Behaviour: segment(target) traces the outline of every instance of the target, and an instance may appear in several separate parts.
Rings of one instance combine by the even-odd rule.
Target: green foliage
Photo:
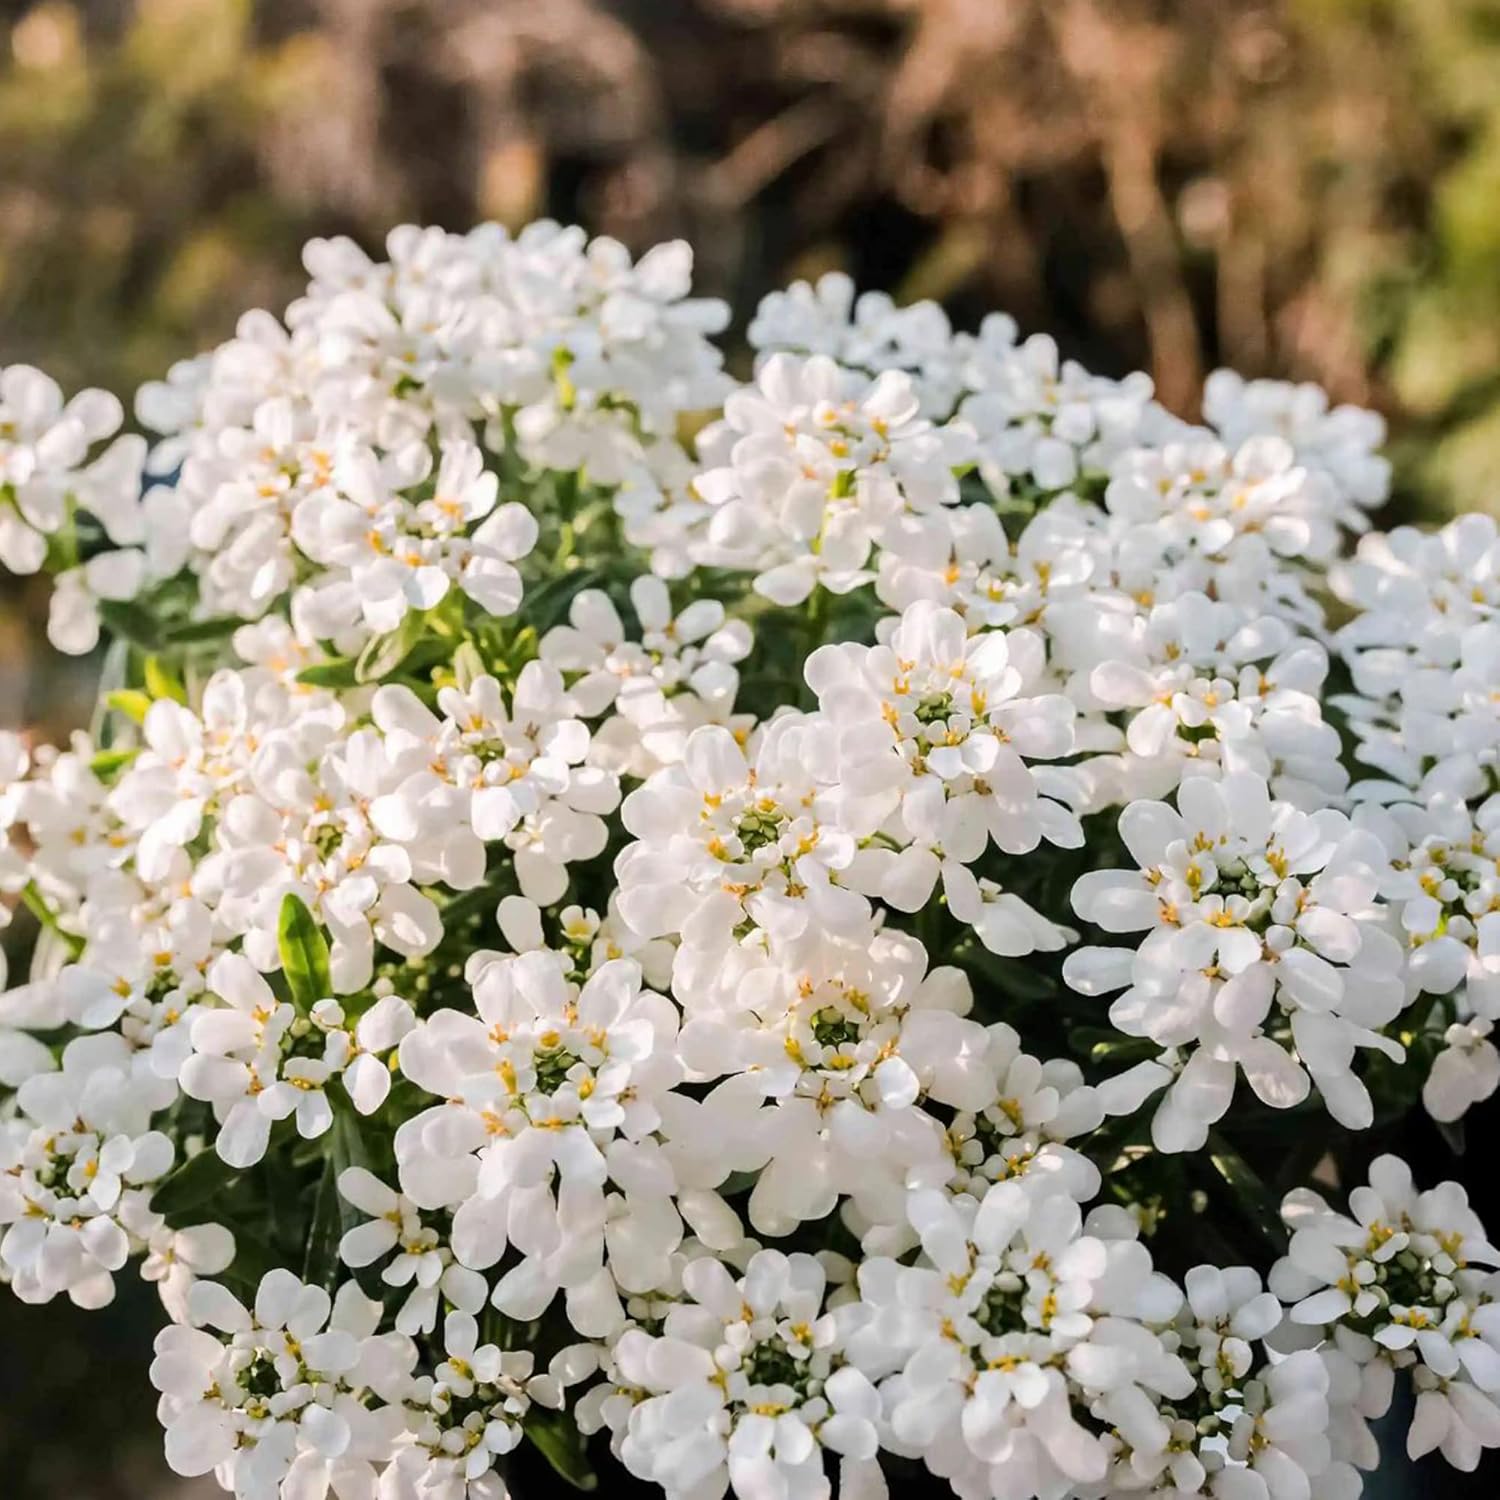
[[[331,994],[328,944],[321,928],[312,916],[304,902],[293,892],[283,897],[278,924],[278,945],[283,974],[295,1005],[305,1015],[317,1003]]]
[[[354,666],[353,676],[356,684],[378,683],[395,673],[410,654],[423,634],[424,616],[416,611],[410,611],[404,617],[400,626],[393,630],[372,638],[361,652]]]
[[[175,1227],[207,1221],[217,1216],[219,1195],[237,1176],[236,1170],[225,1163],[213,1149],[203,1149],[177,1167],[153,1192],[151,1205]]]
[[[119,689],[105,694],[105,701],[109,708],[124,715],[133,723],[138,725],[143,724],[152,702],[151,694],[138,689]]]
[[[556,1473],[574,1489],[587,1492],[597,1489],[598,1477],[588,1462],[585,1447],[585,1440],[567,1413],[551,1411],[534,1406],[525,1421],[525,1435],[543,1455]]]
[[[332,1292],[341,1276],[338,1247],[343,1234],[365,1221],[365,1216],[341,1197],[336,1186],[342,1171],[355,1166],[369,1167],[369,1157],[363,1142],[358,1119],[350,1109],[341,1106],[336,1108],[327,1157],[317,1187],[301,1277],[306,1283],[321,1285]]]

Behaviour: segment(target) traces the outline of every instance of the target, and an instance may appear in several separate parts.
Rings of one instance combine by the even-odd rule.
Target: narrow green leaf
[[[95,776],[106,783],[112,780],[120,770],[129,765],[139,755],[139,747],[102,750],[96,753],[90,761],[90,769]]]
[[[184,705],[188,701],[185,687],[179,674],[158,656],[148,656],[144,664],[145,689],[152,700],[170,699]]]
[[[306,685],[330,688],[345,688],[357,685],[355,662],[349,658],[335,658],[306,667],[297,673],[297,681]]]
[[[367,684],[383,680],[396,670],[408,656],[422,632],[423,617],[419,612],[409,611],[397,628],[382,635],[374,637],[362,650],[355,664],[355,679],[358,684]]]
[[[82,950],[85,943],[81,937],[63,930],[55,913],[34,880],[29,880],[21,892],[21,900],[41,925],[63,943],[75,958]]]
[[[357,1115],[343,1101],[334,1103],[334,1122],[327,1136],[327,1160],[317,1188],[302,1277],[305,1282],[321,1285],[332,1291],[340,1273],[338,1247],[344,1233],[365,1221],[365,1215],[341,1196],[337,1186],[340,1175],[350,1167],[358,1166],[370,1169],[372,1165]]]
[[[317,1189],[302,1270],[302,1280],[309,1285],[319,1285],[332,1292],[338,1274],[338,1247],[342,1234],[342,1219],[337,1180],[340,1169],[332,1153],[325,1164]]]
[[[526,614],[540,633],[562,620],[570,607],[573,597],[584,588],[599,585],[604,576],[601,570],[593,568],[579,568],[550,578],[535,588],[527,590]]]
[[[597,1488],[598,1478],[588,1462],[585,1449],[585,1439],[565,1413],[533,1406],[527,1416],[524,1427],[525,1434],[547,1460],[555,1472],[571,1486],[582,1491],[591,1491]]]
[[[128,641],[148,653],[158,652],[164,643],[162,627],[149,611],[136,602],[104,600],[98,606],[102,624],[110,634]]]
[[[1244,1217],[1270,1249],[1279,1254],[1285,1253],[1288,1237],[1280,1215],[1280,1206],[1263,1180],[1233,1146],[1216,1131],[1209,1133],[1208,1156],[1213,1169],[1228,1188],[1233,1201]]]
[[[235,1176],[235,1169],[226,1164],[212,1147],[207,1147],[173,1170],[156,1188],[151,1199],[151,1209],[164,1215],[174,1227],[203,1221],[196,1213],[216,1197]]]
[[[976,987],[976,998],[982,1003],[989,998],[988,992],[992,986],[1005,999],[1013,1001],[1035,1001],[1054,997],[1060,988],[1055,977],[1035,963],[996,955],[974,943],[965,946],[959,961],[977,972],[987,984]]]
[[[278,946],[283,971],[294,1003],[304,1014],[319,1001],[329,996],[331,988],[328,944],[321,928],[301,899],[289,892],[283,899],[278,921]]]
[[[177,624],[167,628],[163,633],[164,640],[174,646],[190,646],[217,643],[226,639],[245,623],[237,617],[217,617]]]
[[[1080,1026],[1071,1029],[1068,1033],[1069,1048],[1074,1054],[1091,1056],[1095,1061],[1109,1060],[1117,1064],[1140,1060],[1153,1056],[1161,1049],[1148,1039],[1131,1037],[1107,1028]]]
[[[336,1107],[333,1129],[334,1150],[338,1159],[340,1171],[349,1166],[358,1166],[374,1171],[374,1166],[362,1128],[360,1117],[351,1109]],[[345,1204],[346,1228],[365,1221],[366,1216],[351,1204]]]
[[[139,690],[127,689],[119,689],[108,693],[105,700],[110,708],[123,714],[137,724],[143,724],[153,699],[148,694]]]

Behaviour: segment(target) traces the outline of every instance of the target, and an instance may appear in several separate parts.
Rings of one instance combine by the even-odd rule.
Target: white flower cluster
[[[718,353],[705,338],[726,320],[722,304],[687,299],[690,253],[681,243],[658,248],[635,265],[620,245],[551,224],[535,224],[514,241],[492,224],[467,235],[404,228],[390,235],[390,263],[374,263],[348,240],[312,241],[304,257],[313,282],[282,323],[264,313],[247,314],[230,342],[141,392],[136,408],[143,423],[165,435],[150,468],[176,481],[149,489],[142,504],[146,575],[165,581],[188,570],[205,612],[256,620],[275,606],[289,613],[301,641],[331,641],[346,650],[398,627],[409,612],[432,610],[457,589],[494,617],[512,615],[522,597],[515,564],[536,545],[536,521],[522,502],[499,502],[500,474],[486,462],[503,455],[506,473],[553,471],[659,491],[654,472],[670,465],[677,412],[716,404],[727,393]]]
[[[1500,1088],[1500,1056],[1489,1037],[1500,1012],[1500,994],[1494,982],[1497,931],[1492,930],[1496,874],[1491,844],[1500,806],[1494,800],[1500,756],[1500,624],[1495,617],[1500,603],[1500,534],[1488,516],[1467,514],[1429,536],[1409,527],[1363,537],[1353,557],[1332,571],[1331,583],[1341,599],[1357,612],[1335,637],[1354,689],[1335,700],[1356,741],[1353,757],[1369,771],[1351,788],[1365,822],[1385,842],[1398,873],[1389,892],[1400,904],[1411,982],[1434,1006],[1429,1028],[1443,1040],[1423,1097],[1436,1119],[1452,1122]]]
[[[35,371],[0,375],[0,562],[58,573],[53,636],[71,650],[117,635],[94,727],[59,751],[0,737],[0,892],[30,913],[9,936],[30,967],[0,998],[0,1274],[22,1298],[101,1305],[133,1255],[170,1315],[153,1367],[171,1467],[256,1500],[505,1500],[533,1449],[575,1483],[609,1462],[683,1500],[878,1500],[921,1467],[966,1500],[1354,1499],[1394,1368],[1411,1368],[1419,1397],[1412,1445],[1468,1467],[1500,1438],[1500,1334],[1483,1233],[1452,1185],[1422,1195],[1387,1161],[1344,1219],[1305,1193],[1325,1113],[1354,1133],[1422,1102],[1449,1129],[1500,1085],[1500,749],[1489,600],[1500,602],[1500,533],[1478,518],[1344,546],[1387,492],[1379,421],[1306,388],[1213,375],[1195,427],[1160,409],[1146,377],[1097,378],[998,316],[972,335],[834,277],[769,297],[753,321],[754,381],[730,381],[712,342],[726,309],[691,297],[685,246],[643,255],[546,223],[519,233],[399,229],[378,262],[343,240],[309,245],[307,296],[139,394],[135,411],[161,442],[125,438],[89,462],[121,413],[97,393],[68,402]],[[1291,1248],[1262,1289],[1275,1204],[1286,1189]],[[1170,1156],[1204,1152],[1212,1194]],[[1339,1135],[1318,1178],[1347,1170]]]
[[[1482,1450],[1500,1447],[1500,1270],[1500,1253],[1489,1243],[1462,1187],[1452,1181],[1419,1193],[1406,1164],[1386,1155],[1371,1164],[1368,1184],[1353,1189],[1347,1215],[1331,1208],[1316,1192],[1297,1190],[1283,1203],[1282,1216],[1293,1231],[1288,1256],[1272,1268],[1272,1287],[1288,1306],[1291,1324],[1325,1338],[1360,1371],[1359,1411],[1366,1419],[1382,1416],[1391,1403],[1395,1372],[1407,1370],[1417,1397],[1407,1443],[1412,1458],[1439,1448],[1451,1464],[1470,1471],[1478,1465]]]
[[[1370,1126],[1374,1103],[1350,1064],[1357,1047],[1376,1048],[1401,1061],[1402,1048],[1381,1033],[1403,1010],[1402,952],[1379,892],[1387,858],[1380,842],[1331,808],[1311,815],[1272,799],[1263,779],[1245,772],[1181,783],[1175,808],[1161,802],[1133,802],[1120,814],[1120,834],[1140,869],[1091,871],[1075,884],[1072,903],[1080,916],[1109,933],[1145,932],[1138,949],[1082,947],[1070,954],[1063,970],[1070,984],[1086,993],[1124,991],[1111,1007],[1110,1018],[1123,1033],[1150,1038],[1164,1054],[1111,1081],[1111,1092],[1129,1093],[1132,1105],[1170,1083],[1151,1129],[1158,1148],[1167,1151],[1198,1150],[1231,1104],[1238,1071],[1265,1104],[1282,1109],[1302,1103],[1315,1081],[1331,1114],[1353,1130]]]
[[[98,641],[97,600],[128,600],[138,590],[145,572],[146,518],[139,493],[147,446],[140,437],[127,434],[99,448],[119,430],[124,414],[118,398],[102,390],[85,390],[67,401],[54,380],[28,365],[0,369],[0,562],[13,574],[30,575],[49,565],[57,577],[47,633],[59,650],[87,653]],[[77,542],[79,529],[93,532],[113,546],[83,561]]]

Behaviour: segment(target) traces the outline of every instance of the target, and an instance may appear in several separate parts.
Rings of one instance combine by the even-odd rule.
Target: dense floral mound
[[[1196,427],[1161,409],[1146,377],[1096,378],[997,316],[972,336],[831,277],[767,299],[750,325],[754,380],[729,379],[712,342],[727,310],[689,297],[689,252],[669,244],[633,263],[619,245],[542,223],[519,235],[398,230],[381,264],[342,241],[309,245],[307,295],[136,398],[157,445],[121,436],[119,403],[16,366],[0,374],[0,560],[57,574],[50,635],[69,652],[111,637],[96,724],[60,752],[4,740],[0,879],[36,919],[30,978],[0,999],[0,1264],[19,1297],[102,1305],[134,1255],[169,1313],[153,1366],[170,1465],[254,1500],[496,1500],[523,1438],[578,1484],[609,1454],[677,1500],[867,1500],[924,1466],[968,1500],[1202,1494],[1221,1500],[1349,1500],[1378,1455],[1369,1428],[1404,1370],[1418,1392],[1408,1446],[1470,1469],[1500,1438],[1500,1260],[1455,1184],[1425,1190],[1358,1139],[1420,1103],[1449,1126],[1500,1083],[1491,1026],[1500,1006],[1500,540],[1480,516],[1433,534],[1367,532],[1387,485],[1380,420],[1303,388],[1214,374]]]

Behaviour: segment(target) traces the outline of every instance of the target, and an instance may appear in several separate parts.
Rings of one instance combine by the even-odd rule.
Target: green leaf
[[[399,668],[414,647],[423,630],[423,615],[416,611],[408,611],[398,628],[370,640],[361,652],[355,664],[355,678],[357,683],[364,684],[381,681]]]
[[[126,748],[101,750],[94,755],[90,762],[90,770],[100,781],[110,782],[119,771],[130,764],[139,755],[139,747]]]
[[[160,656],[148,656],[144,664],[144,679],[147,693],[152,700],[169,699],[185,705],[188,700],[186,689],[179,674],[163,661]]]
[[[328,945],[321,927],[314,919],[304,902],[292,892],[283,897],[278,924],[278,945],[282,968],[294,1003],[303,1014],[331,993]]]
[[[307,685],[334,689],[351,687],[357,685],[355,662],[350,658],[334,658],[305,668],[298,672],[296,681]]]
[[[960,962],[976,971],[987,984],[976,987],[976,1000],[983,1002],[990,998],[991,987],[1006,999],[1014,1001],[1036,1001],[1055,997],[1060,989],[1054,976],[1034,962],[996,955],[974,943],[966,945],[959,958]]]
[[[106,702],[110,708],[123,714],[136,724],[143,724],[152,702],[151,696],[139,690],[127,689],[110,691],[106,696]]]
[[[146,653],[157,653],[164,644],[162,627],[149,611],[136,602],[101,600],[98,606],[102,624],[110,634],[128,641]]]
[[[319,1285],[332,1292],[338,1274],[338,1247],[342,1234],[341,1200],[337,1188],[337,1180],[340,1169],[332,1153],[326,1163],[318,1186],[312,1219],[309,1229],[301,1280],[310,1285]]]
[[[1263,1180],[1233,1146],[1216,1131],[1212,1131],[1208,1141],[1208,1157],[1213,1169],[1229,1189],[1233,1201],[1244,1217],[1270,1249],[1278,1255],[1285,1253],[1288,1241],[1287,1233],[1280,1216],[1279,1204]]]
[[[595,568],[579,568],[553,577],[533,589],[528,589],[525,606],[526,615],[539,633],[559,622],[570,608],[573,597],[584,588],[600,585],[604,577],[603,571]]]
[[[301,1279],[332,1291],[340,1275],[338,1248],[342,1235],[365,1220],[365,1215],[341,1197],[337,1186],[340,1175],[352,1166],[370,1167],[369,1155],[361,1132],[358,1118],[345,1103],[336,1103],[333,1125],[328,1135],[328,1157],[318,1185]]]
[[[502,896],[514,893],[516,886],[507,869],[502,867],[486,883],[462,892],[448,900],[441,908],[444,930],[453,931],[459,923],[478,911],[496,907]]]
[[[590,1492],[598,1487],[598,1478],[588,1462],[585,1449],[585,1439],[565,1413],[532,1406],[524,1425],[525,1434],[546,1459],[556,1473],[575,1489]]]
[[[21,900],[42,926],[49,931],[66,946],[75,958],[83,949],[84,941],[81,937],[63,930],[56,915],[34,880],[29,880],[21,891]]]
[[[1145,1038],[1134,1038],[1108,1028],[1078,1026],[1068,1032],[1069,1049],[1076,1055],[1089,1056],[1096,1062],[1109,1061],[1118,1064],[1154,1057],[1160,1050],[1158,1045]]]
[[[204,1221],[194,1212],[209,1205],[235,1177],[237,1171],[224,1162],[212,1147],[206,1147],[169,1174],[152,1193],[151,1208],[164,1215],[174,1227]]]
[[[190,646],[217,643],[228,638],[246,622],[236,617],[217,617],[182,623],[168,627],[163,633],[163,639],[172,646]]]

